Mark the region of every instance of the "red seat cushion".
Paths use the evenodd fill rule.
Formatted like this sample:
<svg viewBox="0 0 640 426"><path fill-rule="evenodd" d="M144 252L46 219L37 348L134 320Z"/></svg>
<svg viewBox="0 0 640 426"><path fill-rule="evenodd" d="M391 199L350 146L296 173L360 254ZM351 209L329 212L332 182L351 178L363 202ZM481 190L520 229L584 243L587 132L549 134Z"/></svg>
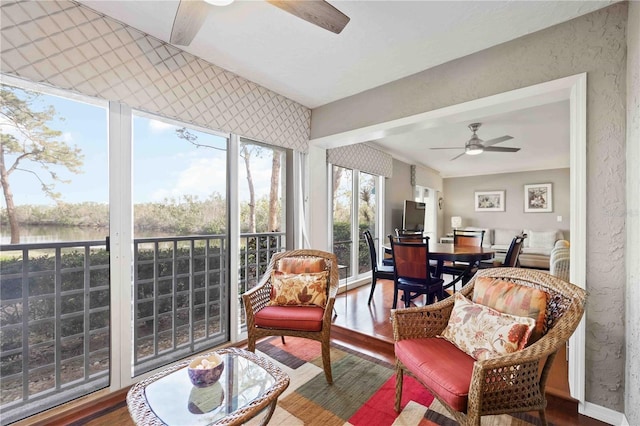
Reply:
<svg viewBox="0 0 640 426"><path fill-rule="evenodd" d="M255 314L255 325L263 328L284 329L302 331L321 331L324 312L324 308L319 307L312 305L306 306L266 306Z"/></svg>
<svg viewBox="0 0 640 426"><path fill-rule="evenodd" d="M475 360L445 339L435 338L427 338L402 340L395 343L395 353L397 358L423 383L434 392L456 411L466 412L471 378Z"/></svg>

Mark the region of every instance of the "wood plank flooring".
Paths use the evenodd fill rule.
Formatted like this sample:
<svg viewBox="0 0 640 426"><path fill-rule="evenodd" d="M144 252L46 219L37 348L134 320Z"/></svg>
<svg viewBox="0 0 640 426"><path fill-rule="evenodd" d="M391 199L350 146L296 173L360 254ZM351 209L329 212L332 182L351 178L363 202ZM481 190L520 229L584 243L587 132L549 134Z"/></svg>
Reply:
<svg viewBox="0 0 640 426"><path fill-rule="evenodd" d="M370 286L359 287L337 297L335 304L334 326L332 330L332 340L343 345L391 363L394 362L392 330L389 317L393 294L393 281L379 280L372 304L367 306ZM110 399L107 405L94 404L74 413L73 417L62 418L52 422L38 422L38 424L105 426L117 425L128 426L133 425L124 400L126 393L122 393L119 397ZM549 421L556 425L575 425L598 426L607 424L591 418L578 414L576 402L548 395L547 417ZM419 306L424 302L420 298L411 303Z"/></svg>

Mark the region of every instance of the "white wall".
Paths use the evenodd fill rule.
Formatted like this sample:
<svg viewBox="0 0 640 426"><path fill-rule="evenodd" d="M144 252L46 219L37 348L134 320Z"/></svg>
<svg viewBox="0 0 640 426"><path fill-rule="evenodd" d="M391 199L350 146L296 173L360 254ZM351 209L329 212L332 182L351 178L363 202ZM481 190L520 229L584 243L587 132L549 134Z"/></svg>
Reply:
<svg viewBox="0 0 640 426"><path fill-rule="evenodd" d="M309 175L309 224L308 224L310 248L321 250L333 251L329 246L329 229L330 223L328 201L328 183L326 155L326 150L316 147L310 146L308 155Z"/></svg>
<svg viewBox="0 0 640 426"><path fill-rule="evenodd" d="M463 220L463 226L469 226L489 228L493 229L497 228L543 230L562 230L565 238L569 240L570 218L570 205L569 194L570 188L569 169L552 169L554 170L533 171L518 173L511 173L444 179L444 226L448 233L451 229L450 222L450 216L461 216ZM553 212L547 213L524 213L524 184L552 183L552 202ZM505 190L505 212L476 212L474 204L474 191L489 191L492 190ZM562 222L557 221L557 216L562 216Z"/></svg>

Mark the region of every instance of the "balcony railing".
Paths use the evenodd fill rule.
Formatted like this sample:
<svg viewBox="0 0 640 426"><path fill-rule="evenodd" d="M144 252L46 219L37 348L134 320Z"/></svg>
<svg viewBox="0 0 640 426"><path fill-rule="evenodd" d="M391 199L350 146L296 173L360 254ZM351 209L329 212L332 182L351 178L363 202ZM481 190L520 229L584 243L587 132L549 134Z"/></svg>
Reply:
<svg viewBox="0 0 640 426"><path fill-rule="evenodd" d="M110 301L109 256L104 241L80 241L74 242L4 245L0 246L0 322L1 424L6 424L53 406L105 387L109 384ZM229 297L228 248L225 234L198 236L134 239L133 270L133 299L134 371L137 375L198 351L221 344L229 340ZM284 250L285 233L241 234L240 267L238 273L240 294L256 285L274 253ZM239 322L244 325L244 313L242 309Z"/></svg>

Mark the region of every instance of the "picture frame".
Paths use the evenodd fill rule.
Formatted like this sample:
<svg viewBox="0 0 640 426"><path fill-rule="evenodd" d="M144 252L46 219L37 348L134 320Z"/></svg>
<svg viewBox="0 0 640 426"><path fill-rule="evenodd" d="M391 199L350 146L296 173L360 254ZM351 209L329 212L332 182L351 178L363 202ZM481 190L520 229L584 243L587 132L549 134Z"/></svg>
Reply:
<svg viewBox="0 0 640 426"><path fill-rule="evenodd" d="M552 183L545 183L543 184L532 184L524 185L524 212L530 213L545 212L552 212L553 208L552 204L553 200L552 193Z"/></svg>
<svg viewBox="0 0 640 426"><path fill-rule="evenodd" d="M498 190L496 191L475 191L475 195L474 200L475 211L482 212L492 212L505 211L505 190Z"/></svg>

